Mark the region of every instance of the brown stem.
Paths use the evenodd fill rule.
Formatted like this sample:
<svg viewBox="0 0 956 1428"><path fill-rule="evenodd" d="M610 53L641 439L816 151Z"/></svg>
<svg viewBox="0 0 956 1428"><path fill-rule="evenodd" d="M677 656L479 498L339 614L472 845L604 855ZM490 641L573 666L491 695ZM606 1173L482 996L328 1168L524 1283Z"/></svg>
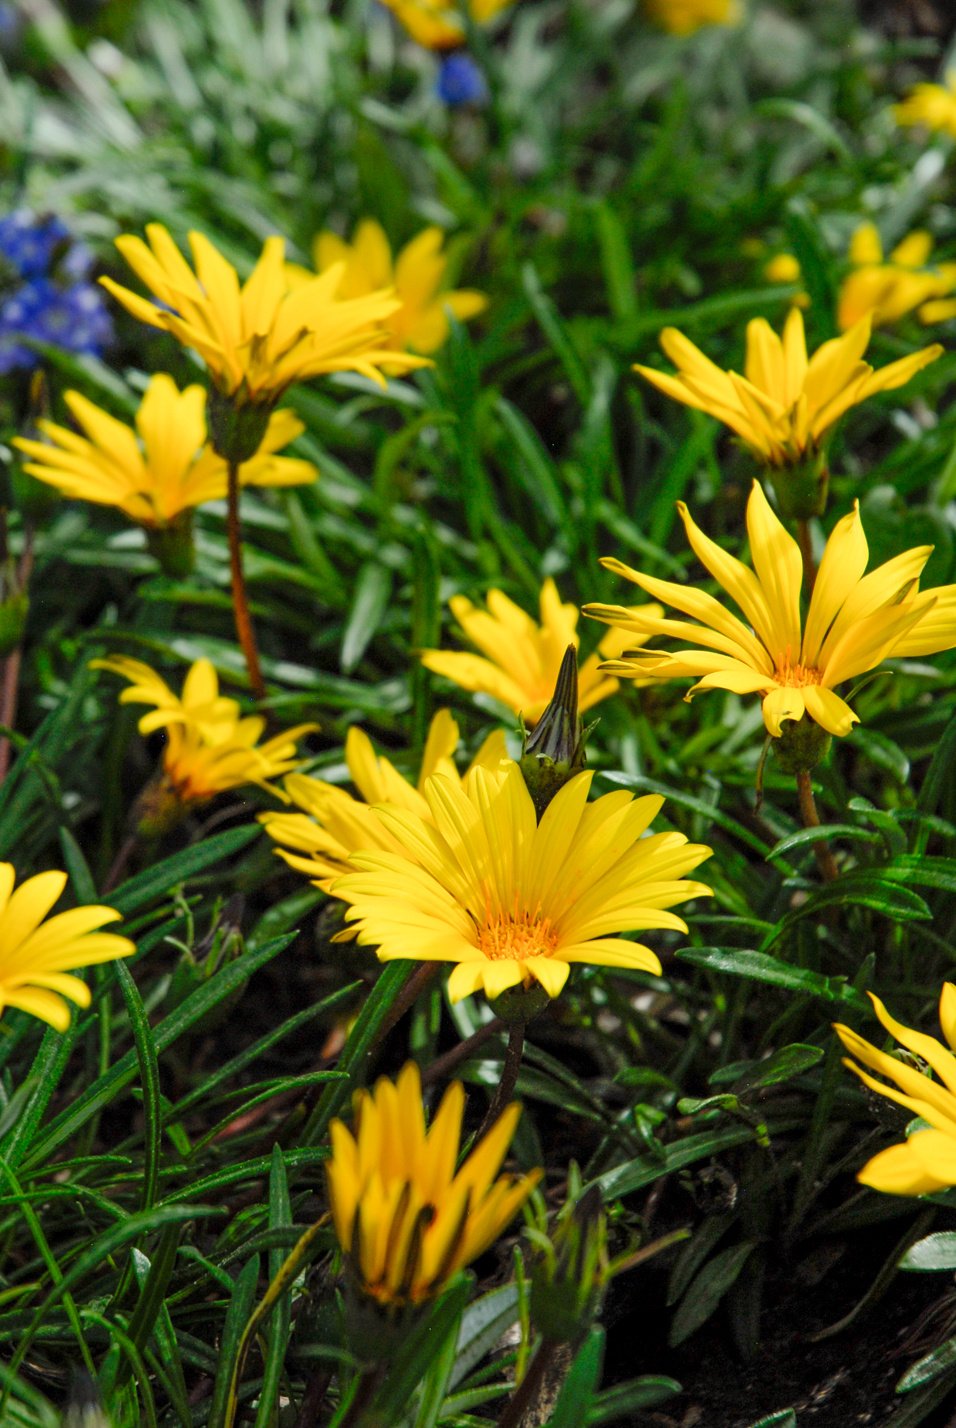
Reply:
<svg viewBox="0 0 956 1428"><path fill-rule="evenodd" d="M339 1428L359 1428L366 1416L366 1412L371 1406L386 1373L386 1364L377 1363L366 1367L361 1372L361 1377L345 1415L342 1419Z"/></svg>
<svg viewBox="0 0 956 1428"><path fill-rule="evenodd" d="M504 1024L498 1018L485 1023L463 1041L434 1061L426 1068L421 1077L423 1085L442 1080L449 1075L496 1034L503 1030Z"/></svg>
<svg viewBox="0 0 956 1428"><path fill-rule="evenodd" d="M308 1382L305 1395L301 1401L294 1428L316 1428L320 1411L322 1407L331 1378L329 1370L323 1366L314 1371Z"/></svg>
<svg viewBox="0 0 956 1428"><path fill-rule="evenodd" d="M797 790L802 821L805 828L819 828L821 824L814 799L811 773L807 770L799 770L796 774ZM831 849L821 840L816 840L813 845L814 852L822 878L826 881L834 881L839 877L839 871Z"/></svg>
<svg viewBox="0 0 956 1428"><path fill-rule="evenodd" d="M539 1345L524 1377L507 1404L498 1422L498 1428L520 1428L527 1412L536 1400L559 1345L557 1340L544 1338Z"/></svg>
<svg viewBox="0 0 956 1428"><path fill-rule="evenodd" d="M138 833L134 831L123 840L109 868L101 890L103 896L113 891L122 879L130 860L139 840Z"/></svg>
<svg viewBox="0 0 956 1428"><path fill-rule="evenodd" d="M22 646L18 645L2 662L2 675L0 679L0 724L12 729L15 724L19 691L19 680L22 658ZM23 548L16 572L15 587L18 591L26 591L32 573L34 557L33 546L34 533L31 525L25 527ZM9 769L12 747L9 738L3 737L0 741L0 784L4 781ZM6 548L6 514L4 510L3 543Z"/></svg>
<svg viewBox="0 0 956 1428"><path fill-rule="evenodd" d="M817 571L809 520L805 518L798 518L797 523L797 533L803 564L807 597L812 595L816 577Z"/></svg>
<svg viewBox="0 0 956 1428"><path fill-rule="evenodd" d="M513 1023L509 1029L509 1037L500 1079L490 1105L476 1137L477 1144L495 1123L513 1095L521 1063L525 1037L525 1023Z"/></svg>
<svg viewBox="0 0 956 1428"><path fill-rule="evenodd" d="M266 690L261 671L256 640L247 598L242 559L239 513L239 463L229 461L228 466L228 509L227 522L233 602L236 632L245 660L251 686L256 699L262 701L266 696Z"/></svg>
<svg viewBox="0 0 956 1428"><path fill-rule="evenodd" d="M429 963L421 964L404 985L383 1022L373 1046L377 1046L387 1033L391 1031L405 1013L417 999L420 994L427 989L442 970L442 963Z"/></svg>

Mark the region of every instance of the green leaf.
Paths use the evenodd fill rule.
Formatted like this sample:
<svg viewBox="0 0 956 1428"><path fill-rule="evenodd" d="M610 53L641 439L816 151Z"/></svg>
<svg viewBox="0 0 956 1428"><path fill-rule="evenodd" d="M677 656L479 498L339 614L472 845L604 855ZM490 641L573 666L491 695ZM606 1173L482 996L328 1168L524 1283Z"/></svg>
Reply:
<svg viewBox="0 0 956 1428"><path fill-rule="evenodd" d="M261 967L265 965L294 940L291 934L265 944L254 952L249 952L221 969L212 980L191 994L167 1017L152 1030L152 1038L158 1057ZM71 1139L88 1120L99 1113L135 1076L138 1064L137 1055L134 1047L91 1084L51 1122L32 1148L28 1164L35 1167L43 1165L60 1146ZM15 1157L21 1161L31 1147L32 1130L19 1136ZM15 1163L12 1150L4 1149L8 1163ZM14 1136L21 1130L17 1125Z"/></svg>
<svg viewBox="0 0 956 1428"><path fill-rule="evenodd" d="M670 1377L656 1375L645 1375L624 1383L618 1384L595 1395L586 1420L587 1428L597 1428L601 1425L623 1420L630 1423L634 1414L641 1410L654 1407L682 1392L682 1385Z"/></svg>
<svg viewBox="0 0 956 1428"><path fill-rule="evenodd" d="M678 1346L706 1322L714 1312L723 1297L735 1282L757 1244L751 1241L730 1247L720 1252L701 1269L688 1287L673 1317L668 1342L673 1347Z"/></svg>
<svg viewBox="0 0 956 1428"><path fill-rule="evenodd" d="M956 1372L956 1336L949 1339L910 1367L897 1384L896 1389L898 1393L905 1394L938 1378L943 1374Z"/></svg>
<svg viewBox="0 0 956 1428"><path fill-rule="evenodd" d="M749 1090L790 1080L811 1069L823 1059L825 1052L821 1047L796 1043L778 1049L764 1059L756 1062L740 1063L720 1068L709 1077L709 1084L714 1085L733 1083L735 1094L742 1095Z"/></svg>
<svg viewBox="0 0 956 1428"><path fill-rule="evenodd" d="M171 891L196 874L224 860L239 851L260 835L262 830L258 824L247 824L206 838L151 866L127 881L109 895L109 904L125 916Z"/></svg>
<svg viewBox="0 0 956 1428"><path fill-rule="evenodd" d="M379 629L389 605L392 589L392 576L388 568L379 561L371 561L362 566L356 579L354 598L343 632L341 655L341 668L345 674L350 674L362 658L369 643Z"/></svg>
<svg viewBox="0 0 956 1428"><path fill-rule="evenodd" d="M252 1313L257 1290L260 1266L258 1255L253 1255L245 1264L235 1282L226 1314L219 1348L217 1369L208 1420L209 1428L226 1428L226 1408L233 1371L242 1342L244 1329Z"/></svg>
<svg viewBox="0 0 956 1428"><path fill-rule="evenodd" d="M842 977L828 977L804 968L794 967L762 952L742 949L708 947L710 948L683 948L677 954L681 960L707 969L777 986L834 1003L865 1009L869 1003Z"/></svg>
<svg viewBox="0 0 956 1428"><path fill-rule="evenodd" d="M797 1428L797 1416L793 1409L788 1408L771 1414L762 1418L750 1426L750 1428Z"/></svg>
<svg viewBox="0 0 956 1428"><path fill-rule="evenodd" d="M473 1285L473 1278L466 1273L456 1277L445 1291L434 1303L423 1308L411 1333L403 1340L401 1352L393 1359L387 1379L375 1398L375 1411L383 1423L399 1423L416 1388L428 1372L433 1361L446 1352L447 1341L456 1342L462 1314Z"/></svg>
<svg viewBox="0 0 956 1428"><path fill-rule="evenodd" d="M595 1325L577 1352L548 1423L548 1428L580 1428L588 1419L600 1381L604 1355L605 1335L603 1328Z"/></svg>
<svg viewBox="0 0 956 1428"><path fill-rule="evenodd" d="M493 1347L518 1318L518 1293L515 1285L509 1284L485 1294L467 1307L463 1315L456 1348L454 1365L448 1387L449 1391L458 1385Z"/></svg>
<svg viewBox="0 0 956 1428"><path fill-rule="evenodd" d="M909 1248L899 1261L899 1268L914 1271L934 1272L956 1270L956 1231L944 1231L932 1234L918 1241Z"/></svg>

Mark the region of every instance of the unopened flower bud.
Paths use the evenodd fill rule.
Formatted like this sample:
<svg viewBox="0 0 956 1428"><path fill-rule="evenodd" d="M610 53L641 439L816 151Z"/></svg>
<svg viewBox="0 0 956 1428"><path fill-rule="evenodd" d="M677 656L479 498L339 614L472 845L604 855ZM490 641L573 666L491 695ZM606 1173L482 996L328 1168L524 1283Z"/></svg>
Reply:
<svg viewBox="0 0 956 1428"><path fill-rule="evenodd" d="M565 652L551 699L532 733L526 737L520 763L521 771L533 801L539 820L557 792L573 775L581 771L586 761L583 728L578 712L578 680L577 653L574 645L569 645Z"/></svg>
<svg viewBox="0 0 956 1428"><path fill-rule="evenodd" d="M554 1232L549 1236L538 1231L532 1235L539 1252L531 1267L531 1317L536 1328L547 1340L576 1345L586 1336L600 1310L605 1287L610 1277L606 1222L599 1189L595 1184L581 1195L578 1174L572 1174L568 1200L559 1212Z"/></svg>

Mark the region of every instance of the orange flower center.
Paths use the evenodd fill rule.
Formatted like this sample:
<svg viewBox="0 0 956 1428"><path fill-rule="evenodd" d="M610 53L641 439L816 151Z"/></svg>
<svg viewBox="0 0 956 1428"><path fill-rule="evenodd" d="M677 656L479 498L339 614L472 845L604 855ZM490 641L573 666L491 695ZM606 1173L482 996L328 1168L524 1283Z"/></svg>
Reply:
<svg viewBox="0 0 956 1428"><path fill-rule="evenodd" d="M823 674L819 669L792 662L789 646L783 655L777 657L775 675L778 682L786 687L803 687L822 684Z"/></svg>
<svg viewBox="0 0 956 1428"><path fill-rule="evenodd" d="M526 912L502 913L493 914L489 912L478 928L478 945L483 954L491 960L504 960L523 961L534 956L552 956L557 947L558 937L551 923L551 919Z"/></svg>

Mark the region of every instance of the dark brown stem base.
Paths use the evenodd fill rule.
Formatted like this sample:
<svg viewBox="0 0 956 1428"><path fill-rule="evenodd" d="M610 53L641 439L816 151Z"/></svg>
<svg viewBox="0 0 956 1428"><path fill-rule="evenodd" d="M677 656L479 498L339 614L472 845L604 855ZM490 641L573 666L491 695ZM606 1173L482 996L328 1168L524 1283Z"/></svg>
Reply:
<svg viewBox="0 0 956 1428"><path fill-rule="evenodd" d="M240 523L239 518L239 464L231 461L228 466L228 503L227 526L229 547L233 605L237 637L245 660L251 687L255 698L260 701L266 698L266 690L260 666L257 644L248 603L242 560Z"/></svg>
<svg viewBox="0 0 956 1428"><path fill-rule="evenodd" d="M489 1040L504 1029L504 1025L500 1020L494 1019L484 1024L463 1041L431 1063L422 1073L422 1084L426 1085L443 1080L479 1050Z"/></svg>
<svg viewBox="0 0 956 1428"><path fill-rule="evenodd" d="M498 1422L498 1428L519 1428L529 1410L535 1402L559 1346L557 1340L543 1339L535 1353L524 1377L506 1406Z"/></svg>
<svg viewBox="0 0 956 1428"><path fill-rule="evenodd" d="M515 1023L509 1027L509 1038L505 1054L501 1077L488 1110L476 1137L476 1142L481 1140L495 1123L513 1096L522 1058L525 1036L525 1027L523 1023Z"/></svg>
<svg viewBox="0 0 956 1428"><path fill-rule="evenodd" d="M796 773L797 790L802 821L805 828L817 828L821 826L813 794L811 773L807 770L801 770ZM821 876L826 881L835 881L839 875L839 870L831 850L821 839L812 844Z"/></svg>

